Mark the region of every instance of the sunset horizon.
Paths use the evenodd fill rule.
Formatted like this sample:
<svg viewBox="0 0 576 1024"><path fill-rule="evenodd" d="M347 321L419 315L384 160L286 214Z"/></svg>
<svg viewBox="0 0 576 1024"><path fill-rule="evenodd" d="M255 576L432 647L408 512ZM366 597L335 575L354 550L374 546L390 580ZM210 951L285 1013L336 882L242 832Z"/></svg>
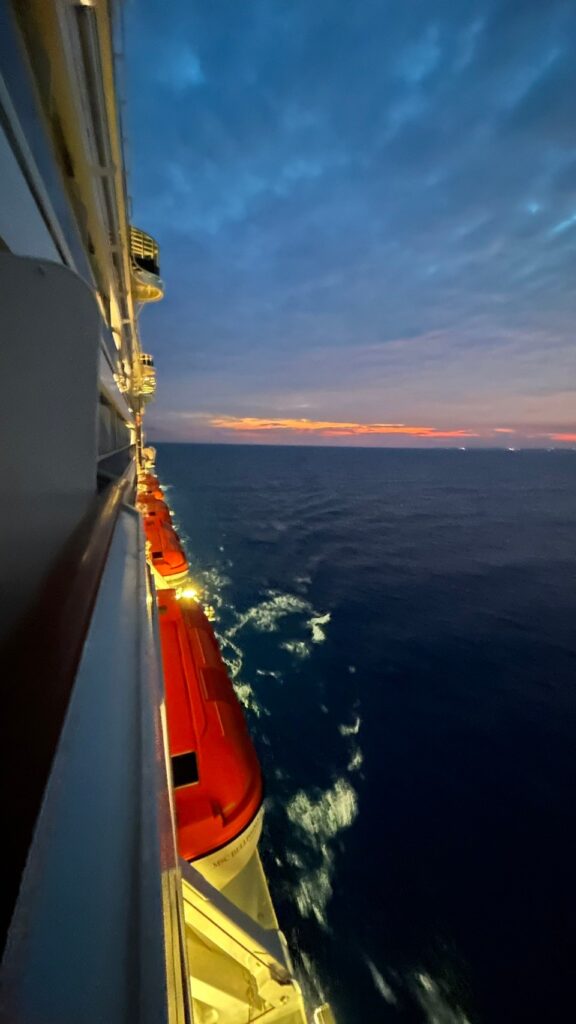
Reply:
<svg viewBox="0 0 576 1024"><path fill-rule="evenodd" d="M207 414L185 413L178 417L179 423L172 434L169 428L151 430L149 436L152 443L182 443L307 447L416 448L481 448L504 449L528 448L569 450L576 445L576 433L558 427L528 433L520 428L500 427L477 429L440 429L436 427L404 424L333 421L317 421L306 418L291 419L225 416L211 416Z"/></svg>

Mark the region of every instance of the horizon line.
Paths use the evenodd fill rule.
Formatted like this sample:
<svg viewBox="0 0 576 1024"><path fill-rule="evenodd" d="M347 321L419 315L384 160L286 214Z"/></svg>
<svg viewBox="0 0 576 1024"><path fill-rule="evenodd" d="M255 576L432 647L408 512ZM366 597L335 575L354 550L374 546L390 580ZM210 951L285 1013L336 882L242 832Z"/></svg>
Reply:
<svg viewBox="0 0 576 1024"><path fill-rule="evenodd" d="M568 442L559 445L545 446L520 445L515 447L500 445L445 445L437 444L432 446L414 445L370 445L350 444L268 443L206 440L202 441L192 440L157 440L153 438L148 438L146 444L155 446L161 444L190 445L210 447L221 446L233 448L281 448L302 449L311 448L325 450L336 449L340 450L401 451L491 451L508 452L531 451L549 452L554 451L564 451L571 452L576 451L576 444Z"/></svg>

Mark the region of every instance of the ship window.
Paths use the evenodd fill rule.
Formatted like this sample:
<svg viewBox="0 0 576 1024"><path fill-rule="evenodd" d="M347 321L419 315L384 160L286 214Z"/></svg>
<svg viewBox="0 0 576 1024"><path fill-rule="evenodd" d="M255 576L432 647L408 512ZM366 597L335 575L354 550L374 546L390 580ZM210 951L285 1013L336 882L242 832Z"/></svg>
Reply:
<svg viewBox="0 0 576 1024"><path fill-rule="evenodd" d="M192 751L171 758L173 781L174 788L186 786L199 781L196 752Z"/></svg>

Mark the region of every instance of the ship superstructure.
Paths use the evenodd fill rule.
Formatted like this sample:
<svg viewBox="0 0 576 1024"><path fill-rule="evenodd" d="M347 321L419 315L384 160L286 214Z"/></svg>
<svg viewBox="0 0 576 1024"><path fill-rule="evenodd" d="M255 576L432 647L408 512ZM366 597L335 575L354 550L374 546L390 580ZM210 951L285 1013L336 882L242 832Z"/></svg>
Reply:
<svg viewBox="0 0 576 1024"><path fill-rule="evenodd" d="M307 1013L272 903L257 847L262 801L258 772L205 619L166 538L171 519L143 435L143 417L157 385L153 357L142 351L137 321L142 307L164 297L157 241L130 222L116 75L121 33L113 0L0 0L0 316L2 543L0 562L4 783L8 841L5 845L1 1020L26 1024L152 1022L226 1024L254 1021L294 1023L332 1020L328 1006ZM177 746L176 686L193 707L192 734L199 751ZM221 744L203 752L197 734L204 715L203 744ZM194 799L182 803L185 787Z"/></svg>

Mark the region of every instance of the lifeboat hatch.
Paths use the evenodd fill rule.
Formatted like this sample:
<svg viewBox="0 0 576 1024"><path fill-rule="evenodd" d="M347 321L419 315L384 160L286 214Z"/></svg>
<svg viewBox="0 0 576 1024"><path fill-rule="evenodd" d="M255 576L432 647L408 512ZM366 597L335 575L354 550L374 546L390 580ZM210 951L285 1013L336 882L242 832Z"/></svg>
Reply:
<svg viewBox="0 0 576 1024"><path fill-rule="evenodd" d="M172 768L173 784L175 789L190 785L199 781L199 777L196 752L191 751L178 755L172 756L171 761Z"/></svg>

